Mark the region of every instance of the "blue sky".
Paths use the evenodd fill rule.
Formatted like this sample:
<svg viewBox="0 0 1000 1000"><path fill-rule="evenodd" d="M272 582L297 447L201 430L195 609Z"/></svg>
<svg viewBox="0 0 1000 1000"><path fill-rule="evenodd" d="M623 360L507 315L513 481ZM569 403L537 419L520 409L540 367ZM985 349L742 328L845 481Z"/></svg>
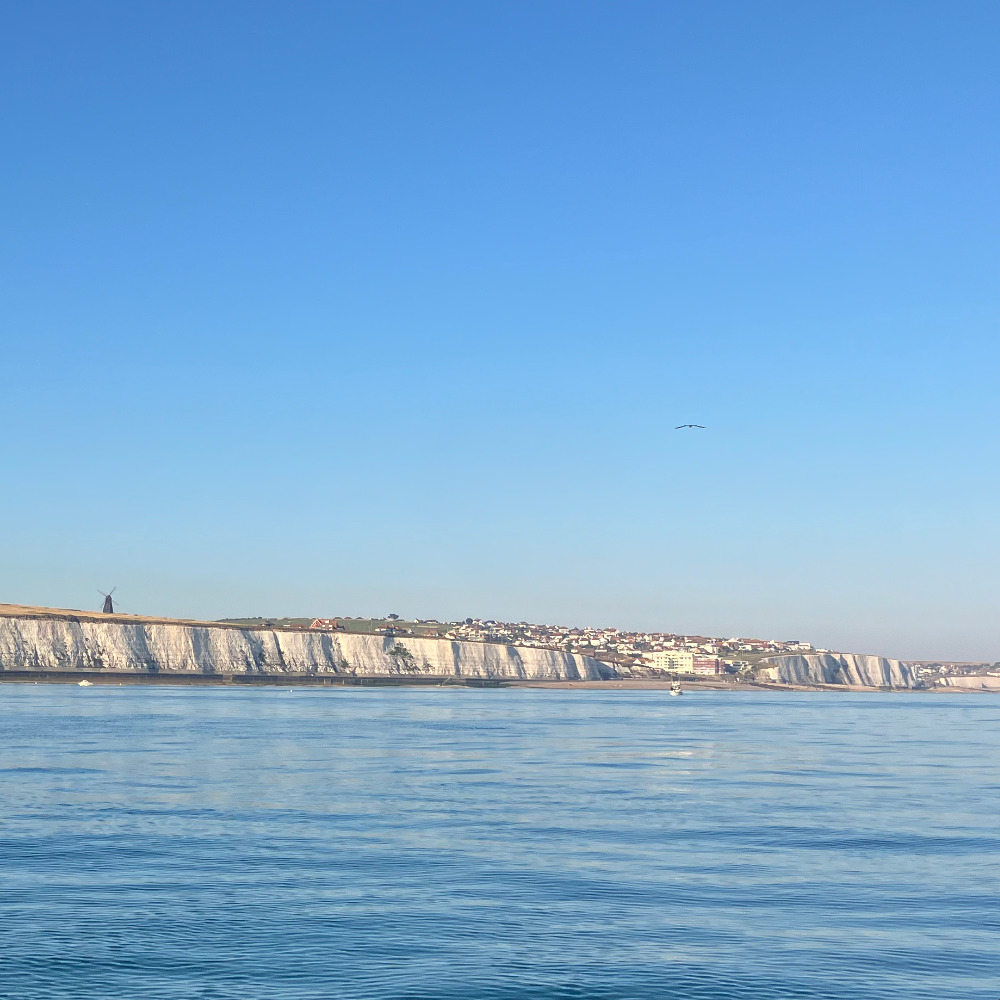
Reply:
<svg viewBox="0 0 1000 1000"><path fill-rule="evenodd" d="M198 616L322 614L489 617L809 639L822 646L903 656L1000 659L998 475L1000 7L993 3L427 3L34 3L0 8L0 336L2 340L0 600L77 607L98 606L97 588L115 585L127 611Z"/></svg>

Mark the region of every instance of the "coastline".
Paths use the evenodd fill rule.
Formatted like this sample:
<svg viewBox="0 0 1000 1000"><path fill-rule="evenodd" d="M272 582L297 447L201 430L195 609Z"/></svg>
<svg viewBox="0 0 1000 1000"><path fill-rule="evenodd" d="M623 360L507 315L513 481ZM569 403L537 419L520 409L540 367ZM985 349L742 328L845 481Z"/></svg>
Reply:
<svg viewBox="0 0 1000 1000"><path fill-rule="evenodd" d="M542 690L659 691L679 680L685 691L787 691L1000 693L1000 678L986 677L922 686L908 666L898 661L858 654L796 655L755 674L618 676L614 665L591 656L552 649L438 638L334 632L304 628L174 619L0 604L0 683L112 685L134 684L287 687L392 687L537 688Z"/></svg>
<svg viewBox="0 0 1000 1000"><path fill-rule="evenodd" d="M908 694L920 695L936 693L979 694L999 694L1000 690L984 690L980 689L938 686L927 688L894 688L837 684L813 685L719 680L699 679L679 679L684 692L708 691L802 692L812 693L831 692L839 693ZM650 678L617 678L603 681L516 681L504 682L499 686L524 688L599 690L619 689L630 690L670 690L673 680L661 680Z"/></svg>
<svg viewBox="0 0 1000 1000"><path fill-rule="evenodd" d="M450 675L262 674L204 674L184 672L0 670L0 684L77 684L85 680L92 686L150 685L246 688L251 687L337 687L502 689L507 688L546 690L611 691L670 691L673 681L650 678L617 678L605 680L536 680L512 678L463 677ZM683 691L689 693L704 691L739 692L773 692L902 694L1000 694L999 690L939 686L915 689L869 687L846 685L804 685L699 679L681 680Z"/></svg>

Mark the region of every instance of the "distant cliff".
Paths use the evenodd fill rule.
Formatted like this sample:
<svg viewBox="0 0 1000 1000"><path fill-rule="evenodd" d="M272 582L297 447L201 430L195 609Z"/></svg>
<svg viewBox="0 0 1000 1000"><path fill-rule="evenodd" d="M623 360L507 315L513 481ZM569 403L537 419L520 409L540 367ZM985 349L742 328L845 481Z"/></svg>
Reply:
<svg viewBox="0 0 1000 1000"><path fill-rule="evenodd" d="M824 653L812 654L771 656L760 661L758 675L760 679L780 683L807 685L824 684L866 687L913 688L921 686L911 665L895 659L871 655L854 654Z"/></svg>
<svg viewBox="0 0 1000 1000"><path fill-rule="evenodd" d="M375 635L228 627L220 625L122 619L109 616L55 612L49 617L34 611L29 616L0 616L0 671L108 671L216 674L331 674L437 676L502 679L587 680L614 677L611 666L587 656L545 649L421 638L394 638Z"/></svg>
<svg viewBox="0 0 1000 1000"><path fill-rule="evenodd" d="M936 681L937 686L974 690L1000 691L1000 676L984 674L976 674L974 675L955 675L942 677Z"/></svg>

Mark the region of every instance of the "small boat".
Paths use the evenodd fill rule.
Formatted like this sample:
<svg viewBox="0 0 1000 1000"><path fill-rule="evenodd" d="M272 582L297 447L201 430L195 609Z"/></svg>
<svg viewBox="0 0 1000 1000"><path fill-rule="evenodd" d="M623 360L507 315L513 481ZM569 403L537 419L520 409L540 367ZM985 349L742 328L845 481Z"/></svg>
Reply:
<svg viewBox="0 0 1000 1000"><path fill-rule="evenodd" d="M78 686L83 687L87 687L92 686L92 682L86 679L84 679L78 682Z"/></svg>
<svg viewBox="0 0 1000 1000"><path fill-rule="evenodd" d="M674 681L671 685L670 692L669 691L671 697L681 696L683 693L679 681Z"/></svg>

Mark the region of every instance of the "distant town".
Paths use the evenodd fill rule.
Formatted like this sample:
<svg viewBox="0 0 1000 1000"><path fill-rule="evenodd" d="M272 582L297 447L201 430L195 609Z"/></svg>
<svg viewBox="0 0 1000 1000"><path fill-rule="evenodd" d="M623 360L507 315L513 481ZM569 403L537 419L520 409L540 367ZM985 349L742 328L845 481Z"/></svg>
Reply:
<svg viewBox="0 0 1000 1000"><path fill-rule="evenodd" d="M614 665L623 673L652 670L705 675L734 674L752 669L762 657L775 654L828 652L804 641L734 637L726 638L651 632L632 632L609 627L577 627L469 618L455 622L444 622L432 619L405 621L394 615L381 619L355 618L348 617L305 619L237 619L230 622L326 630L374 633L392 636L428 637L544 648L587 655Z"/></svg>
<svg viewBox="0 0 1000 1000"><path fill-rule="evenodd" d="M814 652L813 644L796 640L781 641L739 637L725 638L650 632L631 632L613 628L558 626L468 619L464 622L451 624L444 637L471 641L498 642L555 649L589 655L624 669L649 668L681 673L704 674L736 673L749 668L764 655L781 653Z"/></svg>
<svg viewBox="0 0 1000 1000"><path fill-rule="evenodd" d="M781 640L743 637L712 637L703 635L628 631L610 627L580 627L470 618L455 622L432 619L405 620L393 614L380 619L344 617L328 618L255 618L225 619L227 623L286 628L432 638L536 647L586 655L613 665L621 675L654 675L660 672L691 675L751 675L763 658L778 655L834 652L798 639ZM1000 664L924 661L911 661L921 682L928 686L943 683L948 676L982 673L1000 677Z"/></svg>

